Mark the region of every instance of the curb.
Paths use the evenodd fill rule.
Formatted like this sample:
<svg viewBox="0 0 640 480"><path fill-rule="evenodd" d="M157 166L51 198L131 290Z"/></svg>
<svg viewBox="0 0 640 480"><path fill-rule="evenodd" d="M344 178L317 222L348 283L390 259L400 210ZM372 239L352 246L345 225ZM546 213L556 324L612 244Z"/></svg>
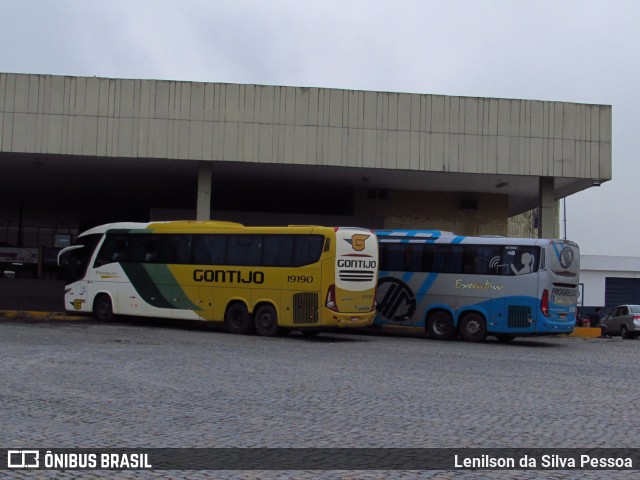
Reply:
<svg viewBox="0 0 640 480"><path fill-rule="evenodd" d="M593 328L595 327L575 327L573 333L568 336L587 338L597 338L601 336L601 330L599 327Z"/></svg>
<svg viewBox="0 0 640 480"><path fill-rule="evenodd" d="M84 315L75 315L62 312L31 311L21 310L0 310L0 318L7 319L21 319L42 320L49 321L53 320L60 321L82 321L90 319L91 317Z"/></svg>

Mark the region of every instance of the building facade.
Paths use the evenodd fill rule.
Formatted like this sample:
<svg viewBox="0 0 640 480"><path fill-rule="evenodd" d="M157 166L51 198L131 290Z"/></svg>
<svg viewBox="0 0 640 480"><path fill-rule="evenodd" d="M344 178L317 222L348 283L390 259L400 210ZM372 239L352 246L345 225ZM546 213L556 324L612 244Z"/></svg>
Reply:
<svg viewBox="0 0 640 480"><path fill-rule="evenodd" d="M40 249L55 249L85 228L112 221L181 218L223 218L248 223L336 223L377 228L435 228L471 235L509 235L509 218L536 209L536 228L541 237L557 237L556 200L611 179L611 106L557 102L275 86L13 74L0 73L0 163L4 180L0 193L0 242L4 248L36 248L39 261L47 254Z"/></svg>
<svg viewBox="0 0 640 480"><path fill-rule="evenodd" d="M582 285L581 305L588 308L597 307L608 309L621 304L640 304L640 257L631 257L588 255L581 255L581 274L580 278Z"/></svg>

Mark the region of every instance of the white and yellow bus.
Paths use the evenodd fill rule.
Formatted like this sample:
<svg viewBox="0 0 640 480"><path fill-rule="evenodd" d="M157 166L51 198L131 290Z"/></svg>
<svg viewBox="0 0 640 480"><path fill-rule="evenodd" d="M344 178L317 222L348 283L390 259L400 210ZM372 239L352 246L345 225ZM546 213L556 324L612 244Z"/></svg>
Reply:
<svg viewBox="0 0 640 480"><path fill-rule="evenodd" d="M238 223L214 221L173 221L149 223L116 223L95 227L79 235L75 244L59 252L58 263L66 266L65 307L67 311L93 313L98 320L108 321L115 315L126 315L224 322L228 330L235 333L257 333L271 337L280 331L297 330L311 335L327 327L361 327L370 325L375 315L375 292L377 277L378 253L377 239L373 231L349 227L294 226L282 227L246 227Z"/></svg>

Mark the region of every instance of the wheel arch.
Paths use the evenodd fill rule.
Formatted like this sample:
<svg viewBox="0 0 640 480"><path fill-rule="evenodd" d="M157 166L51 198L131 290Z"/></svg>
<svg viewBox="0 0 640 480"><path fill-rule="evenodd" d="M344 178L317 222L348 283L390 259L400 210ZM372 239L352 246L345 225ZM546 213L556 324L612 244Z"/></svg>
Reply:
<svg viewBox="0 0 640 480"><path fill-rule="evenodd" d="M456 322L456 326L458 326L458 323L468 315L473 314L477 314L482 316L488 329L489 325L488 320L489 316L487 312L483 309L476 306L469 306L471 307L466 307L458 311L457 318L458 316L458 322Z"/></svg>
<svg viewBox="0 0 640 480"><path fill-rule="evenodd" d="M280 311L278 307L274 301L270 299L261 299L256 302L251 310L249 310L250 314L255 315L255 314L261 307L266 305L271 306L275 311L277 316L279 320L280 316Z"/></svg>
<svg viewBox="0 0 640 480"><path fill-rule="evenodd" d="M114 315L119 315L120 313L118 309L117 302L116 302L113 294L108 290L98 290L95 294L91 303L91 313L95 312L96 303L98 299L102 296L106 296L110 299L112 311Z"/></svg>
<svg viewBox="0 0 640 480"><path fill-rule="evenodd" d="M227 313L230 307L236 304L243 304L244 306L247 310L249 314L253 313L250 303L246 301L247 300L241 297L233 297L227 301L224 311L224 316Z"/></svg>

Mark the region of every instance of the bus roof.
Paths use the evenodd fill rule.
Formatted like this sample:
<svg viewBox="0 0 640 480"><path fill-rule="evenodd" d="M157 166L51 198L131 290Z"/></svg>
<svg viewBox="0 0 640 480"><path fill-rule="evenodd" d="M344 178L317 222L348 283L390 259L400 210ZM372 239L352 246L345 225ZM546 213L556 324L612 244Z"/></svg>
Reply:
<svg viewBox="0 0 640 480"><path fill-rule="evenodd" d="M549 239L527 238L496 236L473 236L457 235L449 231L431 230L404 230L397 229L393 230L374 230L381 243L395 242L404 243L426 243L481 244L516 245L537 245L541 246L556 243L570 244L577 247L577 243L564 239Z"/></svg>
<svg viewBox="0 0 640 480"><path fill-rule="evenodd" d="M174 221L138 222L118 222L96 226L81 233L78 237L94 234L103 234L110 231L147 230L158 233L163 232L202 232L229 229L242 229L262 231L285 229L291 231L316 231L322 229L330 229L336 231L339 229L362 230L361 228L344 226L338 227L330 227L314 225L265 226L246 226L240 223L226 221L210 220L203 221L183 220L178 220Z"/></svg>

